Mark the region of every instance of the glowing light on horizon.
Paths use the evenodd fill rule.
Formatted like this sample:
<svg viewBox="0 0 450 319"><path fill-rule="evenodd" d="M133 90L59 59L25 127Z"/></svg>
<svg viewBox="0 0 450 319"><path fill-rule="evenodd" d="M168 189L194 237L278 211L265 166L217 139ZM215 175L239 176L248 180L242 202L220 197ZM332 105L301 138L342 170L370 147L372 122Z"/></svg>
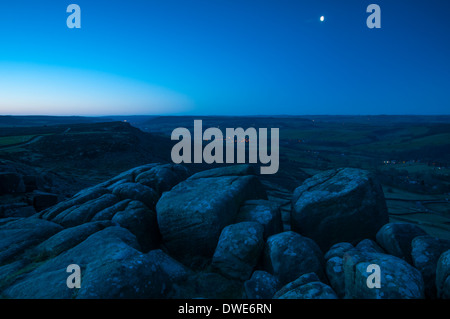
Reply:
<svg viewBox="0 0 450 319"><path fill-rule="evenodd" d="M191 107L192 103L186 96L158 86L128 78L100 72L54 67L48 67L32 65L18 65L6 64L0 66L0 114L21 115L109 115L152 114L175 113L187 110Z"/></svg>

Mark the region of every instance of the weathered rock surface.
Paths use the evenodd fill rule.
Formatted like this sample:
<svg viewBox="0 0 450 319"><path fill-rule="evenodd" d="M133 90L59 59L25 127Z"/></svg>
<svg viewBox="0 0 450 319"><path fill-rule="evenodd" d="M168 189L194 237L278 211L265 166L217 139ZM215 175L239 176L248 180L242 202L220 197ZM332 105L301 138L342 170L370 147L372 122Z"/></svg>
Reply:
<svg viewBox="0 0 450 319"><path fill-rule="evenodd" d="M326 263L326 267L325 269L327 277L331 286L340 299L345 297L345 284L344 261L344 257L348 251L349 252L355 249L363 253L385 253L373 240L368 239L364 239L355 246L354 248L352 244L346 242L340 243L333 245L330 249L325 255Z"/></svg>
<svg viewBox="0 0 450 319"><path fill-rule="evenodd" d="M28 218L15 220L4 225L0 226L0 266L14 257L17 257L25 251L42 242L63 229L60 225L47 221L31 217Z"/></svg>
<svg viewBox="0 0 450 319"><path fill-rule="evenodd" d="M424 292L424 283L421 273L415 268L402 259L391 255L371 252L365 252L358 249L354 249L345 253L343 260L343 264L345 279L345 298L350 299L421 299L425 297ZM377 265L380 269L380 288L369 288L368 283L368 277L373 274L368 270L369 265Z"/></svg>
<svg viewBox="0 0 450 319"><path fill-rule="evenodd" d="M354 247L352 244L345 242L341 242L343 243L338 243L331 246L324 256L324 257L326 260L330 259L334 257L338 257L343 258L345 252L355 248Z"/></svg>
<svg viewBox="0 0 450 319"><path fill-rule="evenodd" d="M328 171L318 174L307 180L295 190L292 199L291 221L293 230L316 241L324 252L335 243L344 242L356 243L365 238L375 238L376 233L384 224L388 223L388 215L383 192L380 185L369 172L358 169L347 168Z"/></svg>
<svg viewBox="0 0 450 319"><path fill-rule="evenodd" d="M156 206L158 224L164 245L168 248L172 255L189 264L195 262L195 258L211 258L217 245L220 234L223 228L228 225L234 223L241 204L247 200L254 199L265 199L266 195L263 188L256 176L231 176L198 178L195 175L187 180L178 184L170 191L163 194Z"/></svg>
<svg viewBox="0 0 450 319"><path fill-rule="evenodd" d="M446 299L450 299L450 250L448 250L442 254L439 259L437 264L436 273L436 280L437 294L438 298Z"/></svg>
<svg viewBox="0 0 450 319"><path fill-rule="evenodd" d="M385 253L385 251L374 241L370 239L364 239L354 247L362 251L371 252Z"/></svg>
<svg viewBox="0 0 450 319"><path fill-rule="evenodd" d="M253 273L250 279L245 282L244 284L246 295L248 299L272 299L278 289L279 283L276 277L272 275L267 272L258 270Z"/></svg>
<svg viewBox="0 0 450 319"><path fill-rule="evenodd" d="M213 256L211 265L226 277L230 277L234 279L245 280L249 279L252 273L254 268L257 264L264 246L263 235L264 229L262 225L256 222L242 222L235 224L229 225L222 230L217 247Z"/></svg>
<svg viewBox="0 0 450 319"><path fill-rule="evenodd" d="M5 219L3 218L18 217L29 217L35 214L36 212L35 208L26 203L10 203L12 204L8 204L0 205L0 218Z"/></svg>
<svg viewBox="0 0 450 319"><path fill-rule="evenodd" d="M51 220L54 222L60 224L65 227L72 227L80 225L88 222L100 211L117 203L118 199L115 195L111 194L105 194L100 197L90 200L78 207L75 206L64 211Z"/></svg>
<svg viewBox="0 0 450 319"><path fill-rule="evenodd" d="M135 182L151 188L156 191L160 197L163 193L170 190L173 186L184 180L188 178L189 174L188 170L184 166L178 165L167 164L165 165L161 165L152 168L147 171L142 172L137 175L135 179Z"/></svg>
<svg viewBox="0 0 450 319"><path fill-rule="evenodd" d="M0 298L224 298L279 299L390 298L450 298L449 242L426 235L418 226L399 223L387 224L384 198L378 184L367 172L353 169L339 169L314 176L296 190L293 197L292 219L294 231L281 232L280 202L274 197L273 186L269 185L270 200L251 165L239 165L204 171L189 177L187 169L179 165L148 164L125 172L107 181L81 191L71 198L33 214L40 205L29 196L27 204L0 204ZM68 277L67 266L75 263L81 267L81 289L69 289L65 283ZM371 274L367 271L369 265L379 265L381 277L381 289L368 289L367 280ZM39 181L20 173L26 192L34 192ZM21 196L14 193L1 198ZM42 208L48 204L43 196ZM283 211L289 211L283 203Z"/></svg>
<svg viewBox="0 0 450 319"><path fill-rule="evenodd" d="M395 223L390 223L383 226L379 231L376 236L377 243L388 253L403 259L412 265L411 250L411 244L414 238L420 236L427 235L425 231L418 226L410 223L402 223L399 222Z"/></svg>
<svg viewBox="0 0 450 319"><path fill-rule="evenodd" d="M321 282L315 273L309 273L301 276L294 281L284 286L275 294L274 299L338 299L338 298L334 291L327 285Z"/></svg>
<svg viewBox="0 0 450 319"><path fill-rule="evenodd" d="M109 222L91 222L85 224L62 230L38 245L31 253L35 257L40 259L52 257L56 256L74 247L82 242L86 239L91 235L107 227L113 225Z"/></svg>
<svg viewBox="0 0 450 319"><path fill-rule="evenodd" d="M146 205L148 208L153 209L159 197L158 193L150 187L137 183L130 183L122 183L118 185L112 189L112 193L117 196L120 200L124 200L129 199L139 201Z"/></svg>
<svg viewBox="0 0 450 319"><path fill-rule="evenodd" d="M330 258L326 261L326 267L325 271L330 285L336 293L339 298L343 298L345 295L345 277L343 263L343 257L334 256Z"/></svg>
<svg viewBox="0 0 450 319"><path fill-rule="evenodd" d="M111 299L118 298L155 298L164 296L164 277L160 269L149 255L144 255L137 250L139 246L134 236L126 230L120 227L109 227L94 234L77 246L42 264L37 264L35 269L24 276L18 281L2 292L8 298L42 299L53 298L107 298ZM83 272L81 288L76 290L69 289L66 284L68 274L65 269L72 264L76 264L80 266Z"/></svg>
<svg viewBox="0 0 450 319"><path fill-rule="evenodd" d="M323 255L319 247L313 240L302 236L292 231L288 231L269 237L266 243L264 254L264 261L265 269L277 277L281 284L285 284L294 280L305 273L315 272L320 278L324 278L324 262Z"/></svg>
<svg viewBox="0 0 450 319"><path fill-rule="evenodd" d="M283 225L281 217L280 207L278 205L267 200L248 200L242 205L236 218L236 222L253 221L257 222L264 226L264 238L266 239L271 236L283 231Z"/></svg>
<svg viewBox="0 0 450 319"><path fill-rule="evenodd" d="M414 238L411 245L412 249L411 254L414 267L420 271L423 277L425 285L425 292L428 298L436 298L436 270L438 261L440 257L445 251L450 250L450 241L437 238L429 235L419 236Z"/></svg>
<svg viewBox="0 0 450 319"><path fill-rule="evenodd" d="M127 229L136 236L143 251L146 252L152 249L156 249L160 243L160 236L157 223L156 213L143 203L134 199L122 210L116 213L112 219L113 222Z"/></svg>

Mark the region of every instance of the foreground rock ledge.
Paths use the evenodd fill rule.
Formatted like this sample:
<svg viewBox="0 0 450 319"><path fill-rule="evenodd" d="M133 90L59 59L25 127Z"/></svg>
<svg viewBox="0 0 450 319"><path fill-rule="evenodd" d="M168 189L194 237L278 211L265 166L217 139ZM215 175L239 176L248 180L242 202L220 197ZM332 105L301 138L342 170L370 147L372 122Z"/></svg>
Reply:
<svg viewBox="0 0 450 319"><path fill-rule="evenodd" d="M262 184L249 166L242 165L205 171L188 178L189 172L182 166L170 164L149 164L125 172L105 182L80 192L72 198L27 218L0 218L0 298L100 298L172 298L176 299L209 298L219 299L262 298L300 299L369 298L389 299L396 298L450 298L450 254L448 242L426 235L416 226L409 224L386 224L385 205L380 187L366 171L346 169L325 172L306 181L294 194L293 222L310 215L304 222L310 229L300 222L294 230L285 231L281 226L280 207L272 198L268 199ZM79 264L82 274L82 288L75 290L66 286L68 264ZM382 289L369 289L367 267L370 263L380 265ZM300 218L294 215L299 208ZM323 218L323 225L317 217Z"/></svg>

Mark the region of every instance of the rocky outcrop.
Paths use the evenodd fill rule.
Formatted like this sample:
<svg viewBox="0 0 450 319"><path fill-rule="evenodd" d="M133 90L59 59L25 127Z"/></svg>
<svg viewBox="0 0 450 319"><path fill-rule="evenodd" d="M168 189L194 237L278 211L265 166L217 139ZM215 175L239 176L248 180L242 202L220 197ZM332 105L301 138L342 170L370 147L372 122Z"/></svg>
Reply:
<svg viewBox="0 0 450 319"><path fill-rule="evenodd" d="M170 261L170 257L165 258L154 250L159 247L160 237L154 207L161 191L170 189L180 180L188 176L187 169L173 165L162 165L152 164L136 168L98 185L81 191L73 197L28 218L0 219L5 222L0 224L0 267L6 271L0 282L0 293L9 298L131 298L162 297L172 282L180 277L179 272ZM65 283L68 275L65 268L71 264L79 264L83 272L83 288L75 291L68 288ZM139 175L145 185L135 181ZM161 180L161 176L171 176L166 180ZM34 289L26 289L31 284ZM47 282L39 284L40 280Z"/></svg>
<svg viewBox="0 0 450 319"><path fill-rule="evenodd" d="M335 243L344 242L356 243L363 239L370 238L374 239L377 232L382 226L388 222L388 215L383 192L380 185L368 171L347 168L328 171L318 174L307 180L295 190L292 199L291 225L293 230L316 241L324 252Z"/></svg>
<svg viewBox="0 0 450 319"><path fill-rule="evenodd" d="M148 251L158 247L160 240L160 236L156 218L155 205L159 197L160 190L164 189L168 190L180 180L188 176L187 170L180 166L168 164L164 165L150 164L135 168L96 186L81 191L72 198L43 211L38 215L43 219L51 221L66 227L73 227L96 221L111 221L131 231L137 238L143 250ZM168 180L161 180L161 176L167 176ZM146 184L140 184L137 180Z"/></svg>
<svg viewBox="0 0 450 319"><path fill-rule="evenodd" d="M293 197L292 230L282 231L279 202L268 196L253 169L246 164L204 171L191 176L187 169L179 165L148 164L125 172L109 180L81 191L69 199L29 216L24 213L0 217L0 298L172 298L331 299L450 298L449 242L427 235L414 224L387 223L384 200L378 185L366 171L345 169L326 172L311 178L296 190ZM67 267L73 263L81 267L81 288L72 289L67 286ZM381 284L379 288L368 285L370 273L368 265L379 266Z"/></svg>

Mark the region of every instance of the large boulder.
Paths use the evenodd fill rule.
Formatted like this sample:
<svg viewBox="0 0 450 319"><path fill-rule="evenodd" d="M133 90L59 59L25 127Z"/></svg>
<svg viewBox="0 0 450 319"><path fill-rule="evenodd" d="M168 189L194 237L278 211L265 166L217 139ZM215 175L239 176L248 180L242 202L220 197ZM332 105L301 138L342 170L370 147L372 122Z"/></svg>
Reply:
<svg viewBox="0 0 450 319"><path fill-rule="evenodd" d="M194 176L178 184L169 191L164 193L156 205L157 219L163 242L172 255L186 263L196 263L199 259L212 257L222 230L225 226L234 223L241 204L245 201L251 199L266 199L265 191L256 176L231 176L198 178Z"/></svg>
<svg viewBox="0 0 450 319"><path fill-rule="evenodd" d="M395 256L380 253L360 251L358 248L344 253L343 265L345 280L345 299L422 299L425 297L424 292L424 284L422 276L420 272L405 261ZM374 271L370 265L375 265L379 267L380 283L381 287L369 287L368 282L370 276L374 275Z"/></svg>
<svg viewBox="0 0 450 319"><path fill-rule="evenodd" d="M212 267L217 270L226 277L242 280L247 280L251 275L259 259L264 246L263 235L264 229L262 225L256 222L243 222L227 226L223 229L216 249L212 259Z"/></svg>
<svg viewBox="0 0 450 319"><path fill-rule="evenodd" d="M419 236L414 238L411 245L412 249L411 253L413 264L422 274L425 285L425 292L428 298L436 298L436 270L438 261L442 253L450 249L450 240L446 240L431 236L426 235L424 236Z"/></svg>
<svg viewBox="0 0 450 319"><path fill-rule="evenodd" d="M385 199L381 186L368 171L350 168L327 171L316 175L308 179L299 187L295 190L292 199L291 224L293 230L316 241L324 252L333 244L341 242L349 242L353 244L365 238L374 238L378 230L389 221Z"/></svg>
<svg viewBox="0 0 450 319"><path fill-rule="evenodd" d="M448 250L442 254L439 259L437 264L436 273L436 277L437 297L444 299L450 299L450 250Z"/></svg>
<svg viewBox="0 0 450 319"><path fill-rule="evenodd" d="M394 223L389 223L383 226L378 232L376 236L377 243L384 249L387 253L403 259L412 265L411 250L411 243L415 237L427 235L427 234L423 229L416 225L409 223L398 222Z"/></svg>
<svg viewBox="0 0 450 319"><path fill-rule="evenodd" d="M317 244L312 240L296 233L292 231L287 231L268 238L264 251L264 264L267 271L277 277L281 284L285 284L294 280L300 276L307 273L315 272L320 278L324 278L324 274L323 270L324 264L323 254Z"/></svg>

